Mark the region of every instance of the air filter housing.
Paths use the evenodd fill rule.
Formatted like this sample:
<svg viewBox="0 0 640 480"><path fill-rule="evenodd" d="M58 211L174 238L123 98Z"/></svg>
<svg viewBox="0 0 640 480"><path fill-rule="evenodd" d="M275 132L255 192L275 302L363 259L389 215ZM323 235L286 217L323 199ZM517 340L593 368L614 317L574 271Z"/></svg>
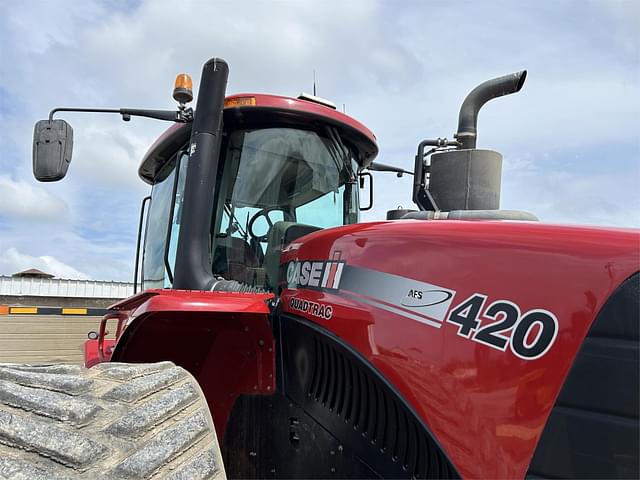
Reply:
<svg viewBox="0 0 640 480"><path fill-rule="evenodd" d="M431 157L430 176L428 188L440 210L446 211L459 210L492 210L499 209L500 203L502 155L496 151L475 149L465 149L434 153Z"/></svg>

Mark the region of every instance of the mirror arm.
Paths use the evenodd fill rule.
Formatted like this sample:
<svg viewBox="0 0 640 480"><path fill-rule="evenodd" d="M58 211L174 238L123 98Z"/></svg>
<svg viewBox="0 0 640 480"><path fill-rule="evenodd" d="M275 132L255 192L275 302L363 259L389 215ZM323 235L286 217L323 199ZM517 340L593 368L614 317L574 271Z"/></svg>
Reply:
<svg viewBox="0 0 640 480"><path fill-rule="evenodd" d="M371 162L367 168L372 171L389 172L396 173L398 177L402 177L402 175L406 174L410 175L414 175L414 172L408 171L398 167L377 162Z"/></svg>
<svg viewBox="0 0 640 480"><path fill-rule="evenodd" d="M49 115L49 121L52 122L55 112L79 112L102 113L116 113L122 115L123 121L129 121L131 116L146 117L166 121L170 121L180 123L185 123L193 121L193 109L189 108L184 108L177 111L167 110L128 109L128 108L117 109L95 108L76 108L60 107L52 110Z"/></svg>

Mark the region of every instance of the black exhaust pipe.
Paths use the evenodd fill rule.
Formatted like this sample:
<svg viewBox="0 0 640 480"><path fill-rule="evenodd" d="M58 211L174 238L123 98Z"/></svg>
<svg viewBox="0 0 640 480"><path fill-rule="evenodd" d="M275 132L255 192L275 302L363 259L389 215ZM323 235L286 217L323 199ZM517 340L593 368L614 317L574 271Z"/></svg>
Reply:
<svg viewBox="0 0 640 480"><path fill-rule="evenodd" d="M213 206L222 132L222 122L225 94L229 70L226 62L218 58L212 58L204 65L201 80L190 140L185 193L180 222L180 228L174 275L173 288L188 290L209 290L214 281L210 248L210 222Z"/></svg>
<svg viewBox="0 0 640 480"><path fill-rule="evenodd" d="M476 148L477 134L477 117L479 111L485 103L494 98L518 92L522 87L526 78L527 73L526 69L518 72L489 80L479 85L472 90L465 99L460 110L458 128L456 138L461 144L461 149L472 149Z"/></svg>

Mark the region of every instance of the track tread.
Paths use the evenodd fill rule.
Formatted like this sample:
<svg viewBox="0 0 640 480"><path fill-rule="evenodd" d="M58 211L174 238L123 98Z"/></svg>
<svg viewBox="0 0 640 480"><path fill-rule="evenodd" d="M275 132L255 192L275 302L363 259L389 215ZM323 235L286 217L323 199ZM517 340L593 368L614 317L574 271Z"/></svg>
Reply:
<svg viewBox="0 0 640 480"><path fill-rule="evenodd" d="M189 447L199 438L205 435L207 430L207 423L204 412L200 411L191 417L182 421L176 425L163 431L132 455L115 467L114 472L118 478L146 478L161 466L167 463Z"/></svg>
<svg viewBox="0 0 640 480"><path fill-rule="evenodd" d="M34 451L65 465L81 468L88 466L92 459L101 455L106 451L106 447L80 434L55 427L46 422L35 420L5 411L0 411L0 442L13 447L30 451Z"/></svg>
<svg viewBox="0 0 640 480"><path fill-rule="evenodd" d="M138 377L158 372L172 368L174 364L170 362L161 362L150 364L133 364L111 363L101 363L93 367L92 369L99 373L104 378L109 378L117 380L127 381Z"/></svg>
<svg viewBox="0 0 640 480"><path fill-rule="evenodd" d="M44 416L63 421L68 421L74 425L85 424L93 418L102 408L91 402L62 393L34 388L12 383L4 380L0 380L0 403L18 408Z"/></svg>
<svg viewBox="0 0 640 480"><path fill-rule="evenodd" d="M155 372L135 379L129 382L123 383L116 386L104 394L103 398L110 400L115 400L129 403L138 400L174 383L188 375L186 371L178 367L174 367L159 372Z"/></svg>
<svg viewBox="0 0 640 480"><path fill-rule="evenodd" d="M64 364L4 364L3 367L9 368L14 370L34 372L37 373L64 374L79 375L82 371L82 367L78 365Z"/></svg>
<svg viewBox="0 0 640 480"><path fill-rule="evenodd" d="M0 458L0 480L70 480L69 477L59 475L38 467L27 461L13 458Z"/></svg>
<svg viewBox="0 0 640 480"><path fill-rule="evenodd" d="M192 385L187 384L159 396L137 407L118 420L109 427L108 431L119 437L139 437L141 433L159 423L163 420L186 407L197 399L197 393Z"/></svg>
<svg viewBox="0 0 640 480"><path fill-rule="evenodd" d="M101 364L89 369L76 366L46 365L16 365L0 364L0 480L43 479L117 478L140 479L203 479L224 478L225 474L212 420L203 394L194 378L184 370L168 361L154 364Z"/></svg>
<svg viewBox="0 0 640 480"><path fill-rule="evenodd" d="M211 450L206 450L205 452L191 460L175 472L169 476L168 480L205 480L215 475L219 467L216 462L215 453Z"/></svg>
<svg viewBox="0 0 640 480"><path fill-rule="evenodd" d="M74 395L82 393L90 389L94 380L80 377L76 375L57 373L51 373L44 371L35 371L23 370L12 368L0 367L0 380L10 381L20 385L36 387L56 391L63 392Z"/></svg>

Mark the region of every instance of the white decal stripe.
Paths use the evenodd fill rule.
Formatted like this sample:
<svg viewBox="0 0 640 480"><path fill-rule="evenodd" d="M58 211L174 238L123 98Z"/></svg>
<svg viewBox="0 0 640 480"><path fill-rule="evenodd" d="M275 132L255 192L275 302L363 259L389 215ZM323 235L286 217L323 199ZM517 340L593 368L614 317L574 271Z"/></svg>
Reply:
<svg viewBox="0 0 640 480"><path fill-rule="evenodd" d="M340 281L342 274L344 266L344 263L340 262L342 263L338 263L332 287L330 288L336 289L340 288L339 287Z"/></svg>
<svg viewBox="0 0 640 480"><path fill-rule="evenodd" d="M321 284L321 285L324 289L327 285L327 282L329 277L332 266L332 263L327 263L325 266L323 278Z"/></svg>
<svg viewBox="0 0 640 480"><path fill-rule="evenodd" d="M367 297L372 298L398 308L439 321L443 321L456 293L455 291L436 285L389 273L354 266L346 264L343 269L339 288ZM442 296L441 301L435 302L427 301L422 304L410 296L413 292L421 292L422 296L437 293Z"/></svg>

